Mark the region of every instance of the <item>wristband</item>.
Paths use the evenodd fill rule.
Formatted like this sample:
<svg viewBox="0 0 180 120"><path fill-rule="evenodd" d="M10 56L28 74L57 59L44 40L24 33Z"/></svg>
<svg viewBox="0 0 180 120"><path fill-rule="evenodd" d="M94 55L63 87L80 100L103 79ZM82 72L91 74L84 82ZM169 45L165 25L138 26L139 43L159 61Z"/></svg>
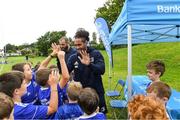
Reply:
<svg viewBox="0 0 180 120"><path fill-rule="evenodd" d="M54 58L54 56L52 55L48 55L52 58Z"/></svg>
<svg viewBox="0 0 180 120"><path fill-rule="evenodd" d="M51 90L51 92L58 92L58 90Z"/></svg>

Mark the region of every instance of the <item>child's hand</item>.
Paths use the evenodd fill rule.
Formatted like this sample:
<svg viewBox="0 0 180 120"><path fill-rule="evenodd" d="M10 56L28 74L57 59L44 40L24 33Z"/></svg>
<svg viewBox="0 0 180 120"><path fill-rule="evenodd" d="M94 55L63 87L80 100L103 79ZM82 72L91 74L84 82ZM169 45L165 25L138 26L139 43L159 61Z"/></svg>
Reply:
<svg viewBox="0 0 180 120"><path fill-rule="evenodd" d="M53 56L56 56L59 51L60 51L60 49L59 45L55 44L57 43L52 43L51 45L51 49L54 51L50 54Z"/></svg>
<svg viewBox="0 0 180 120"><path fill-rule="evenodd" d="M65 53L64 51L60 51L58 52L58 56L60 59L64 59Z"/></svg>
<svg viewBox="0 0 180 120"><path fill-rule="evenodd" d="M51 86L52 85L57 85L58 83L59 77L59 73L55 70L53 70L49 76L48 84Z"/></svg>

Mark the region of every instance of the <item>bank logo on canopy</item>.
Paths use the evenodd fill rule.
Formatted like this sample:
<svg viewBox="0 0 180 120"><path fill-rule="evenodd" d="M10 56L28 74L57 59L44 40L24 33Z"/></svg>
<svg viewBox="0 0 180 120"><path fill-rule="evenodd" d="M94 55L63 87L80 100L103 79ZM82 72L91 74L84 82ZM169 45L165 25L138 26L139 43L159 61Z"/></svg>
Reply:
<svg viewBox="0 0 180 120"><path fill-rule="evenodd" d="M180 6L176 5L168 6L161 5L157 5L157 12L160 13L180 13Z"/></svg>

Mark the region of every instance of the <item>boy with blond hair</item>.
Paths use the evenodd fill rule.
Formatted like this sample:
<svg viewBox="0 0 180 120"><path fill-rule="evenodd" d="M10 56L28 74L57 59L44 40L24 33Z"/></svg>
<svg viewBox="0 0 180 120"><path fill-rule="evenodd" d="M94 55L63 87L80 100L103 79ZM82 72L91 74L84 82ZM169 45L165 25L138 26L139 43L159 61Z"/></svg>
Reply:
<svg viewBox="0 0 180 120"><path fill-rule="evenodd" d="M69 102L70 103L64 104L65 105L59 107L57 113L56 111L55 119L73 119L78 117L82 115L83 113L83 112L79 106L77 102L78 102L78 97L80 92L82 88L82 86L80 82L76 82L72 81L68 84L67 90L67 94Z"/></svg>

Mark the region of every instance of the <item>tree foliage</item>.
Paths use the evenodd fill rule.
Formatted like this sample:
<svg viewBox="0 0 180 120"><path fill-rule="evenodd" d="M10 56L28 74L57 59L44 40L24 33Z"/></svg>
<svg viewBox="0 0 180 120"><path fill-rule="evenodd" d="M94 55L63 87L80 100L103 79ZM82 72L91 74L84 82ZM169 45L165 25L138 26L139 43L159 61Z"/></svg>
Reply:
<svg viewBox="0 0 180 120"><path fill-rule="evenodd" d="M18 50L17 46L13 45L8 43L7 45L6 43L6 52L9 53L16 52L17 48Z"/></svg>
<svg viewBox="0 0 180 120"><path fill-rule="evenodd" d="M37 44L37 48L41 54L41 55L46 56L48 55L48 49L52 48L51 47L51 44L55 42L56 43L58 43L58 41L61 37L66 35L66 31L54 31L52 32L47 32L42 36L37 39L38 40L36 44Z"/></svg>
<svg viewBox="0 0 180 120"><path fill-rule="evenodd" d="M94 31L92 34L92 39L94 40L92 40L96 45L97 43L97 35Z"/></svg>
<svg viewBox="0 0 180 120"><path fill-rule="evenodd" d="M111 28L111 27L115 22L119 15L123 6L124 0L108 0L103 6L103 7L98 8L96 11L96 18L100 17L104 18L107 22L109 26L110 30Z"/></svg>

